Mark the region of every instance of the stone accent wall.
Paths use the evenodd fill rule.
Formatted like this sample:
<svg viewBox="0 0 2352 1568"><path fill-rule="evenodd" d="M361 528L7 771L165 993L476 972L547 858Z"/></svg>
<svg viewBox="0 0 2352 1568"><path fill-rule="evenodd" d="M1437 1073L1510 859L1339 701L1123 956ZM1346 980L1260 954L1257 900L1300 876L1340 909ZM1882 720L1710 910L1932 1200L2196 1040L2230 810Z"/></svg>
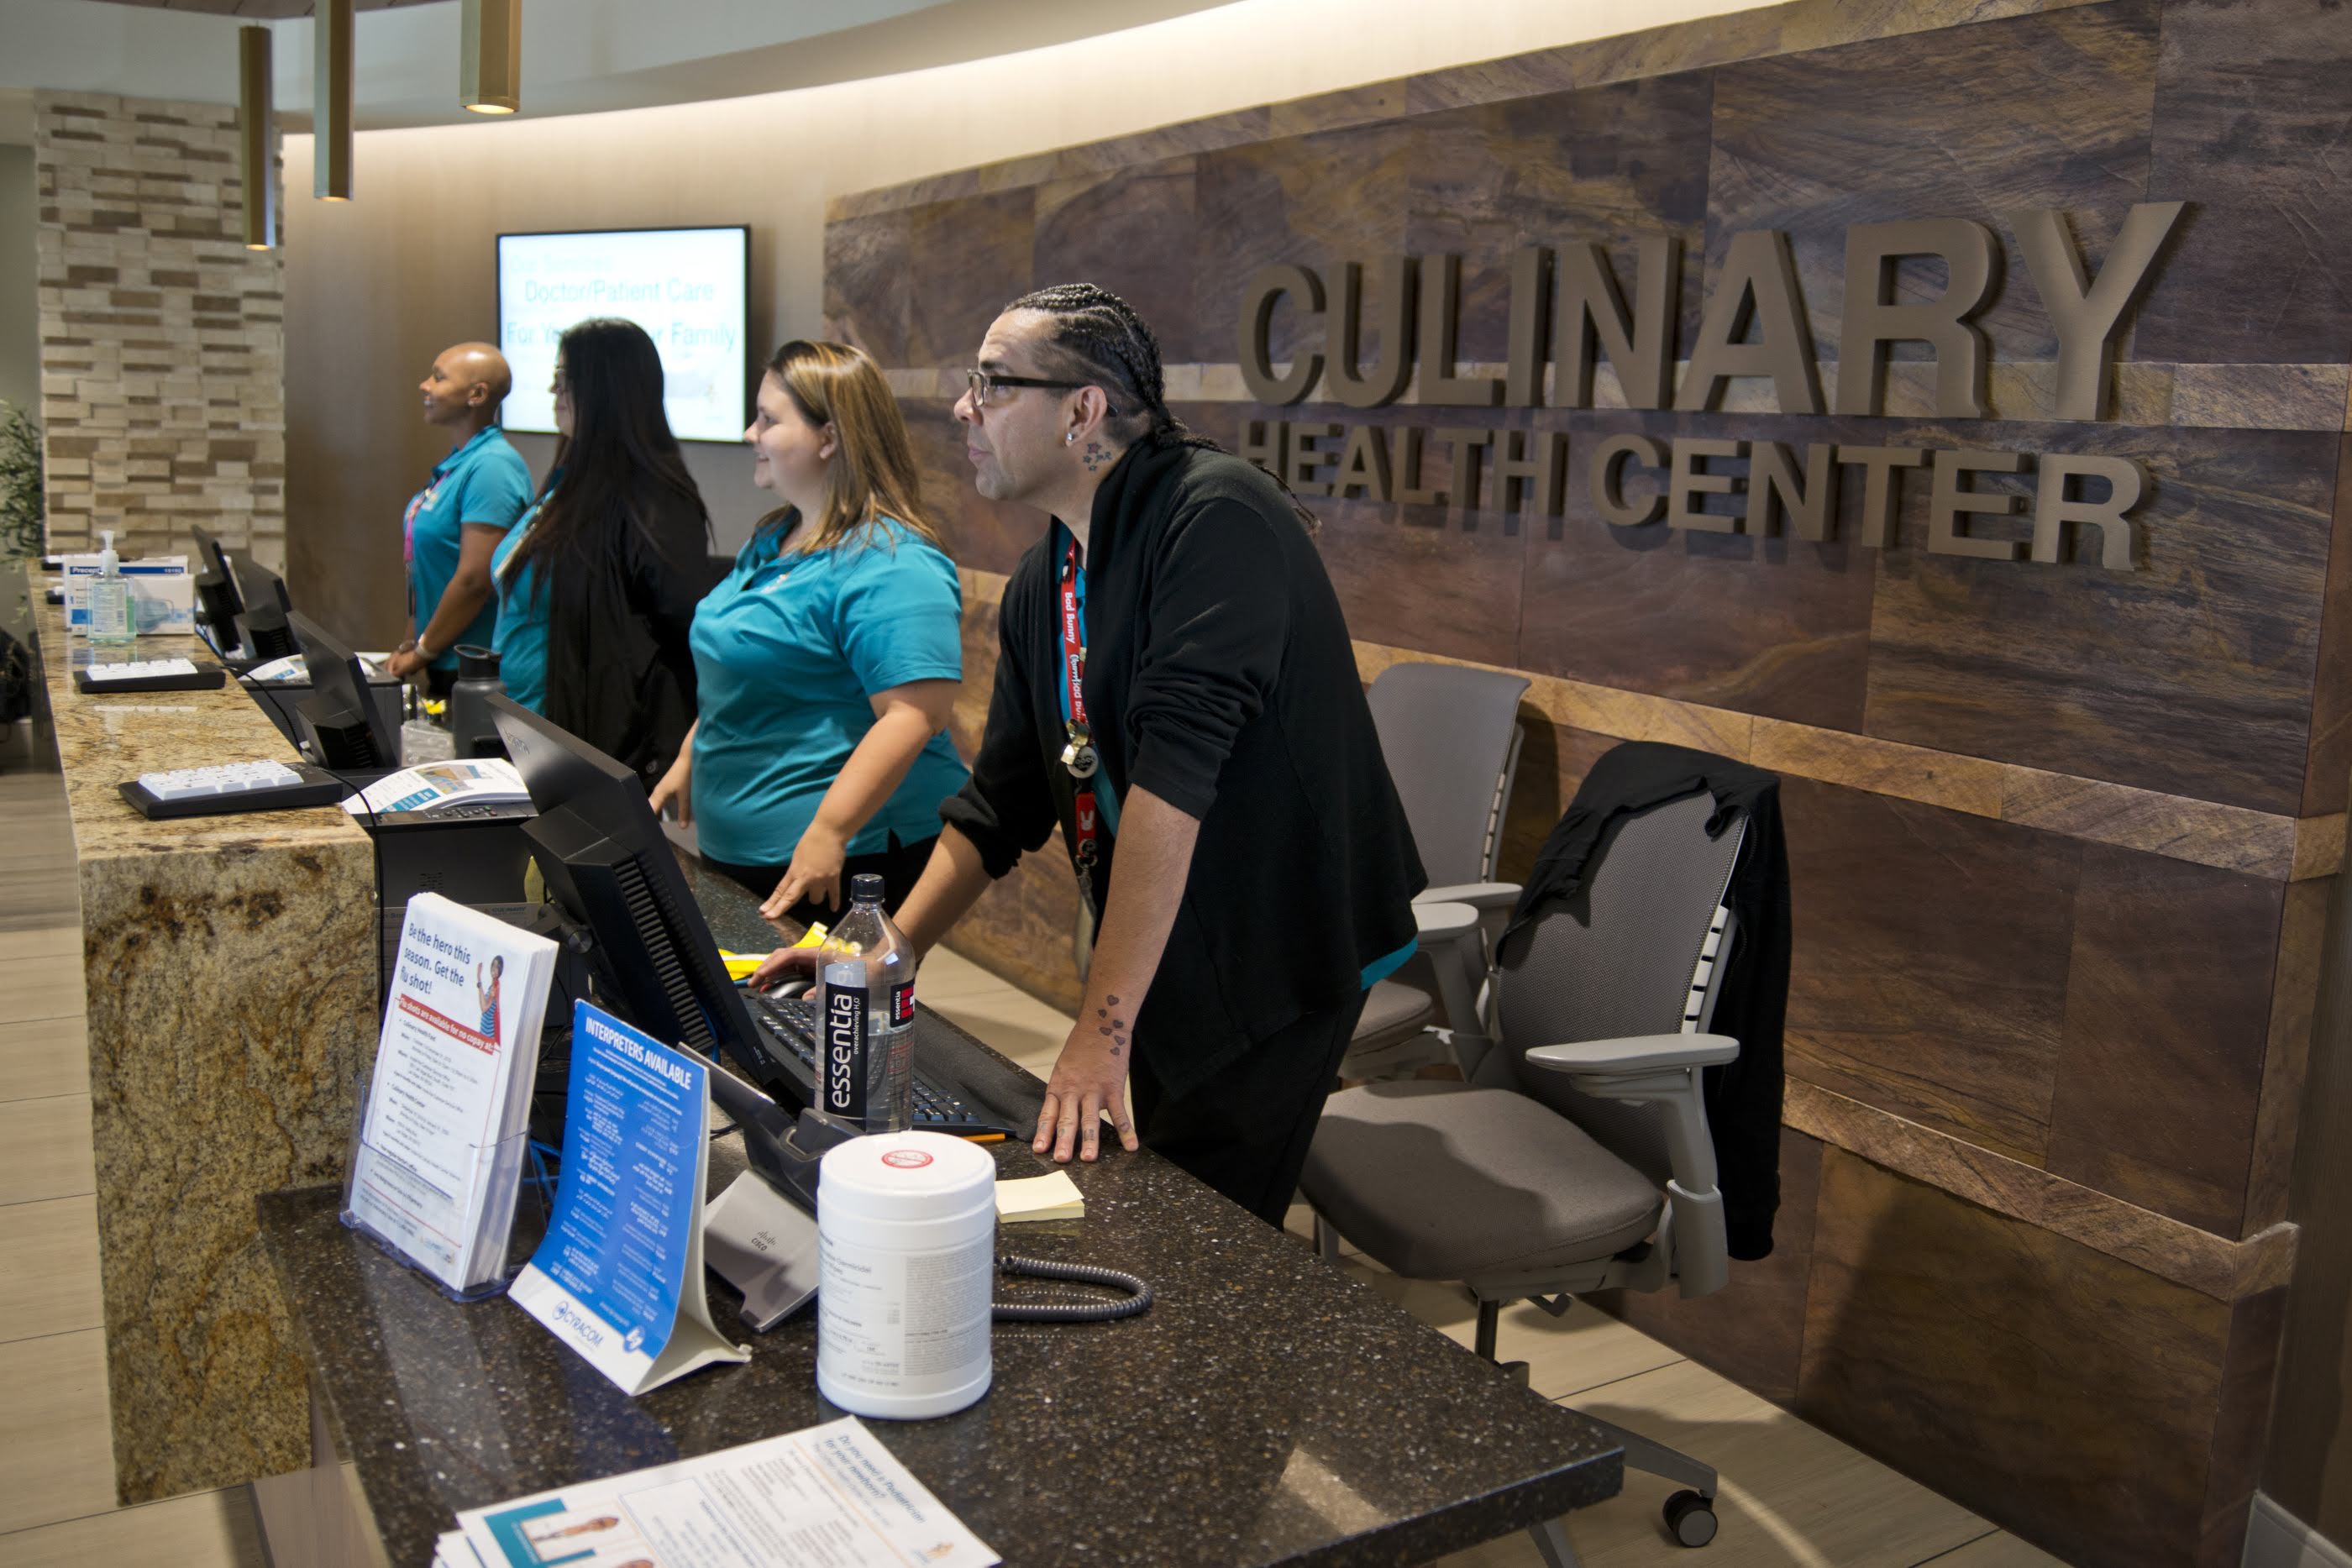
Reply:
<svg viewBox="0 0 2352 1568"><path fill-rule="evenodd" d="M285 558L283 264L280 251L248 252L241 241L243 192L236 107L46 91L34 99L41 427L44 431L49 548L93 549L100 528L114 528L126 553L182 553L194 524L276 566ZM282 185L282 165L273 136L272 179Z"/></svg>

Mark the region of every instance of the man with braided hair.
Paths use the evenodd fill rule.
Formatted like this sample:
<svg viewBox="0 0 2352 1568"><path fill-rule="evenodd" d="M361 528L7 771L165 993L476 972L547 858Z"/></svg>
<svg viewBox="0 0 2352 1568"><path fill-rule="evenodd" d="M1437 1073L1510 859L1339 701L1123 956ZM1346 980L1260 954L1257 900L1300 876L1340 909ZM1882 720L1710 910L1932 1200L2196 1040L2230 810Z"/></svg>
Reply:
<svg viewBox="0 0 2352 1568"><path fill-rule="evenodd" d="M1080 1015L1053 1070L1033 1146L1060 1161L1097 1159L1103 1114L1130 1151L1141 1141L1272 1224L1280 1225L1368 987L1412 951L1412 898L1426 883L1374 732L1341 611L1309 533L1311 522L1274 478L1188 432L1167 411L1158 342L1118 297L1083 283L1044 289L1016 300L990 326L957 409L981 495L1039 507L1055 520L1017 565L1001 605L999 661L982 747L967 787L940 808L947 829L898 921L919 950L929 948L993 881L1061 827L1096 933Z"/></svg>

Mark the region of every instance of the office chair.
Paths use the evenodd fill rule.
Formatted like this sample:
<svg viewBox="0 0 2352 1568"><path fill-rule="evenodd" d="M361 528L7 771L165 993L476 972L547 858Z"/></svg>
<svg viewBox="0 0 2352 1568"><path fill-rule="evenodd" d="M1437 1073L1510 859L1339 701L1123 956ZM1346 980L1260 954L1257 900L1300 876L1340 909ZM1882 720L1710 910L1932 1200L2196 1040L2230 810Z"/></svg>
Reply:
<svg viewBox="0 0 2352 1568"><path fill-rule="evenodd" d="M1601 838L1579 894L1505 938L1486 986L1486 1050L1463 1083L1419 1081L1363 1084L1328 1099L1299 1185L1315 1212L1317 1248L1336 1263L1340 1236L1402 1278L1464 1281L1478 1306L1475 1351L1494 1361L1501 1307L1525 1298L1560 1316L1578 1294L1616 1288L1707 1295L1727 1281L1726 1227L1701 1086L1701 1069L1735 1060L1738 1042L1707 1032L1726 958L1738 934L1724 902L1748 824L1738 817L1712 840L1705 831L1715 803L1705 790L1617 821ZM1685 1484L1664 1507L1667 1525L1685 1545L1703 1545L1715 1534L1713 1469L1604 1422L1631 1466ZM1572 1565L1574 1552L1556 1521L1532 1533L1549 1563Z"/></svg>
<svg viewBox="0 0 2352 1568"><path fill-rule="evenodd" d="M1381 748L1432 885L1416 901L1421 952L1394 976L1373 985L1350 1043L1349 1061L1359 1062L1418 1036L1434 1023L1466 1030L1476 1025L1475 985L1486 966L1485 937L1517 901L1518 886L1493 881L1522 739L1516 711L1528 681L1497 672L1424 663L1393 664L1376 677L1367 695Z"/></svg>

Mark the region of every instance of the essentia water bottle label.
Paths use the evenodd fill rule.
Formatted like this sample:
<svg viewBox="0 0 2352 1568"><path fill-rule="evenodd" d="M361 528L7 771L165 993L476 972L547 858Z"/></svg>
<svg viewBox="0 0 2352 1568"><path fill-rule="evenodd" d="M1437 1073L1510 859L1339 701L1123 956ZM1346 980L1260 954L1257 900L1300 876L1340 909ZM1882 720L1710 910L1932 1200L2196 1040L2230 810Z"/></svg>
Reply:
<svg viewBox="0 0 2352 1568"><path fill-rule="evenodd" d="M914 980L908 979L893 986L890 994L890 1028L902 1029L911 1026L914 1017Z"/></svg>
<svg viewBox="0 0 2352 1568"><path fill-rule="evenodd" d="M866 1112L869 1025L864 964L850 962L829 966L822 972L823 1016L820 1020L823 1047L824 1081L821 1089L822 1106L827 1113L863 1121Z"/></svg>

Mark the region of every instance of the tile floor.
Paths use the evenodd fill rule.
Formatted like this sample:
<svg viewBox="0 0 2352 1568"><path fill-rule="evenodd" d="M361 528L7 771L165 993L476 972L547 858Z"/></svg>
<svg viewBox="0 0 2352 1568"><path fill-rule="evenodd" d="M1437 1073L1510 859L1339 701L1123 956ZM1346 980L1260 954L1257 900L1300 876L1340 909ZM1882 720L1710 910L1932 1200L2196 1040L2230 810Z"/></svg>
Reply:
<svg viewBox="0 0 2352 1568"><path fill-rule="evenodd" d="M0 772L0 1568L98 1562L170 1563L180 1568L267 1568L248 1494L241 1487L121 1510L113 1507L72 855L62 793L56 774ZM1570 1530L1589 1568L1658 1563L1699 1568L2034 1568L2055 1561L1632 1329L1580 1305L1558 1322L1526 1305L1505 1315L1503 1354L1530 1362L1536 1390L1697 1455L1722 1470L1721 1533L1703 1556L1686 1556L1665 1538L1657 1515L1669 1484L1631 1474L1622 1497L1574 1517ZM1041 1075L1050 1067L1069 1019L952 953L929 964L919 985L925 1002ZM1394 1279L1352 1255L1341 1266L1408 1312L1467 1344L1475 1312L1456 1290ZM1446 1558L1445 1568L1511 1568L1541 1561L1522 1537ZM1293 1210L1292 1229L1306 1235L1305 1209Z"/></svg>

